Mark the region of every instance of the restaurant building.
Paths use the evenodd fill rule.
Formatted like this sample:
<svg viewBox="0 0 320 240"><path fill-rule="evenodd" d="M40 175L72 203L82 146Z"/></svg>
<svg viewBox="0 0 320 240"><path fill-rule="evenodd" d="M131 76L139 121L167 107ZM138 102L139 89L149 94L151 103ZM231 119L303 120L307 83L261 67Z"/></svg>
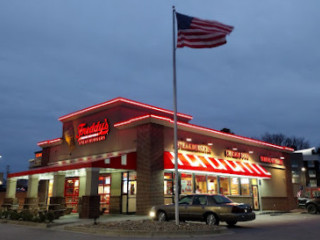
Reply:
<svg viewBox="0 0 320 240"><path fill-rule="evenodd" d="M35 158L30 161L30 168L26 171L9 174L6 202L14 201L17 180L23 178L28 179L28 189L25 206L48 204L70 208L82 218L93 218L101 208L107 213L126 213L147 214L153 205L173 202L174 194L173 111L123 98L117 98L68 114L59 118L62 124L62 137L38 142L41 151L35 152ZM196 125L190 123L192 116L178 112L178 149L179 187L181 195L195 192L224 194L234 200L251 204L255 210L289 210L295 207L291 178L290 155L293 149L272 144Z"/></svg>

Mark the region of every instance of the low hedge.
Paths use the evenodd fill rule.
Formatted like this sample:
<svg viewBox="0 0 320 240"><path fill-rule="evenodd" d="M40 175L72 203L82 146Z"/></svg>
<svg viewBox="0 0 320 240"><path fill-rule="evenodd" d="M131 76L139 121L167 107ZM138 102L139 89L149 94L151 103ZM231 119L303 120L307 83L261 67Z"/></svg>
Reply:
<svg viewBox="0 0 320 240"><path fill-rule="evenodd" d="M54 212L52 211L41 211L39 212L37 211L23 210L19 212L16 210L0 210L0 219L16 220L23 221L27 221L38 222L42 223L47 222L52 223L55 218Z"/></svg>

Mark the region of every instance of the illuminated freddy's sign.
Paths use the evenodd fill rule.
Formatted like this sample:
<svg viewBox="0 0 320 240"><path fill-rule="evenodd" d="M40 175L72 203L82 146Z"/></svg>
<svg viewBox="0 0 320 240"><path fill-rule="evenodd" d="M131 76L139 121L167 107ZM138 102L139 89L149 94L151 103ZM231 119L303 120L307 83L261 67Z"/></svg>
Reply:
<svg viewBox="0 0 320 240"><path fill-rule="evenodd" d="M260 161L263 162L267 163L280 165L284 165L283 160L278 158L267 157L265 156L260 156Z"/></svg>
<svg viewBox="0 0 320 240"><path fill-rule="evenodd" d="M104 119L104 122L99 121L94 123L89 126L88 127L86 123L82 123L78 125L78 133L76 136L79 145L83 145L85 144L92 143L105 140L106 136L109 132L109 125L107 119Z"/></svg>
<svg viewBox="0 0 320 240"><path fill-rule="evenodd" d="M178 141L177 146L178 144L178 149L188 151L204 153L211 153L211 148L206 145L202 145L190 143L182 141Z"/></svg>
<svg viewBox="0 0 320 240"><path fill-rule="evenodd" d="M225 153L226 157L238 159L249 160L249 154L247 153L234 151L230 150L226 150Z"/></svg>

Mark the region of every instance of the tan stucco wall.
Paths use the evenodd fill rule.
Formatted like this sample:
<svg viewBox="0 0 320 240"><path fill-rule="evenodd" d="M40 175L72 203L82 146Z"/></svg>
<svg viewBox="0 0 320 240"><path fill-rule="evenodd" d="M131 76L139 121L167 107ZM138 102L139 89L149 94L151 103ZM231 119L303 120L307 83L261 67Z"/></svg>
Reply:
<svg viewBox="0 0 320 240"><path fill-rule="evenodd" d="M262 179L261 189L261 193L262 197L286 197L287 195L286 182L285 174L285 170L284 169L266 168L272 175L271 179L263 180Z"/></svg>

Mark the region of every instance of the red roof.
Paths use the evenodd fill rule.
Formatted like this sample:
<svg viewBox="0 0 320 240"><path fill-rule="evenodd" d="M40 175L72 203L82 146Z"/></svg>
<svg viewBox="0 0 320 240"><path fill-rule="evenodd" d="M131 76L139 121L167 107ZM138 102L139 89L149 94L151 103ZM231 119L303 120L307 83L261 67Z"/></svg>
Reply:
<svg viewBox="0 0 320 240"><path fill-rule="evenodd" d="M155 112L156 112L161 115L162 114L168 114L173 116L174 112L173 111L162 108L157 107L139 102L127 99L120 97L114 99L88 107L60 117L59 121L65 122L63 121L71 120L75 117L81 116L90 113L115 106L118 104L125 104L136 107ZM191 120L192 116L185 114L181 113L177 113L177 116L187 121Z"/></svg>

